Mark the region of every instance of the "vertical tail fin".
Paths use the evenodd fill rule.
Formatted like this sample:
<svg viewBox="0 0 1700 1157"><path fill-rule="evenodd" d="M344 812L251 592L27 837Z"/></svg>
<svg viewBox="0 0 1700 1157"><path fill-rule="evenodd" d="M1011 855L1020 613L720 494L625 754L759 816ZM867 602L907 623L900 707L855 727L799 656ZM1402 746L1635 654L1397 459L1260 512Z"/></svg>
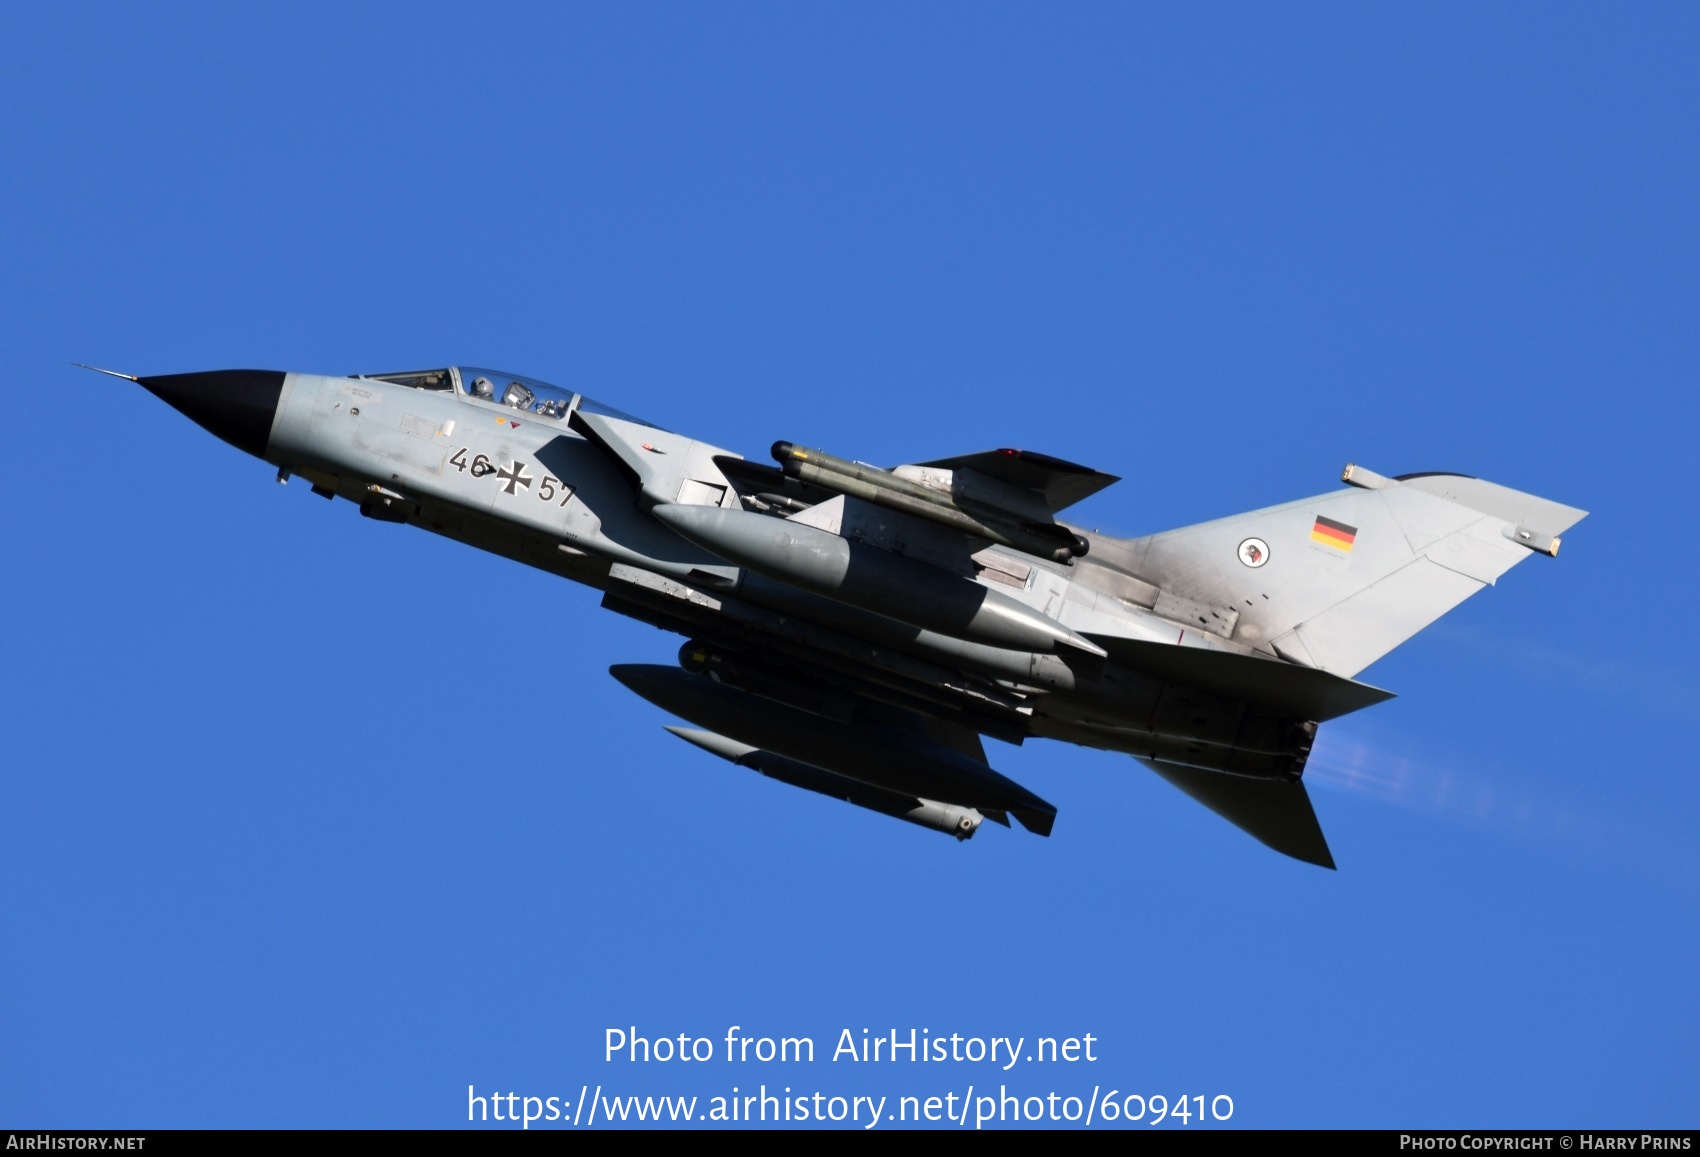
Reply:
<svg viewBox="0 0 1700 1157"><path fill-rule="evenodd" d="M1352 488L1139 539L1095 543L1093 558L1156 586L1167 596L1233 613L1233 639L1293 662L1350 678L1532 554L1557 554L1559 536L1587 512L1474 478L1449 474L1419 474L1390 479L1350 466L1344 476Z"/></svg>

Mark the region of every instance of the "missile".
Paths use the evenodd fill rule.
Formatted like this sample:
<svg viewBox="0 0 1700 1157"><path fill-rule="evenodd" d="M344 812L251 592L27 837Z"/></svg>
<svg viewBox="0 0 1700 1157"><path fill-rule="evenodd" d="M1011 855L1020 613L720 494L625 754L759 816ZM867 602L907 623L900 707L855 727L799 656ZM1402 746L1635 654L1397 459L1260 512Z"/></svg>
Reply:
<svg viewBox="0 0 1700 1157"><path fill-rule="evenodd" d="M979 503L975 511L966 510L953 496L882 469L780 441L774 443L771 453L787 475L804 483L880 505L1052 561L1063 562L1088 553L1089 542L1060 524L1035 522L1011 511L998 511Z"/></svg>
<svg viewBox="0 0 1700 1157"><path fill-rule="evenodd" d="M677 504L654 507L652 516L688 540L737 565L834 600L920 628L996 647L1046 654L1068 647L1102 659L1107 652L1062 624L1013 598L957 574L810 526L749 511Z"/></svg>
<svg viewBox="0 0 1700 1157"><path fill-rule="evenodd" d="M978 760L924 738L870 721L839 722L722 685L711 676L658 665L627 664L610 667L610 673L631 691L668 712L729 739L893 793L979 810L1012 813L1027 829L1048 837L1055 819L1055 807Z"/></svg>
<svg viewBox="0 0 1700 1157"><path fill-rule="evenodd" d="M765 777L955 836L960 841L973 837L984 817L975 809L923 799L883 789L736 741L710 731L668 726L666 731L733 764L753 769Z"/></svg>

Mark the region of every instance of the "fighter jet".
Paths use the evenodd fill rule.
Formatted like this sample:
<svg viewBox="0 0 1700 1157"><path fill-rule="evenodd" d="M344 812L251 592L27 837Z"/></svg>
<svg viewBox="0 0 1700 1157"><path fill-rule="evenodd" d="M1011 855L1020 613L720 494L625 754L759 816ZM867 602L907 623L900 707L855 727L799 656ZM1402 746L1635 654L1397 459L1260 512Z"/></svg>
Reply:
<svg viewBox="0 0 1700 1157"><path fill-rule="evenodd" d="M1335 865L1302 778L1319 725L1393 697L1354 677L1372 663L1531 555L1552 556L1583 511L1469 476L1436 472L1387 476L1349 464L1332 492L1133 540L1092 533L1057 516L1118 478L1044 453L1007 448L882 468L779 440L766 463L675 433L533 377L468 367L342 377L244 369L128 378L226 441L375 521L410 524L603 591L602 607L685 637L676 665L618 664L609 673L632 691L692 726L667 729L700 749L779 781L967 840L987 821L1050 836L1057 808L988 764L982 736L1019 744L1033 736L1128 754L1176 788L1278 852L1331 869Z"/></svg>

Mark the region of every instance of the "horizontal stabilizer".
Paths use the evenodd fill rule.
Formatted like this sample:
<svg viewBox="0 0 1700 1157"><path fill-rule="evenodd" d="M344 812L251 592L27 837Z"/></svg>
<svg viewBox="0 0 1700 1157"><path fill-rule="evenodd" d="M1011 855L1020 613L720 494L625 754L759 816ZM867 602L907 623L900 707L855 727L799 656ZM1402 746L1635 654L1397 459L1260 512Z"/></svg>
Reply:
<svg viewBox="0 0 1700 1157"><path fill-rule="evenodd" d="M1271 848L1296 859L1330 869L1336 867L1303 783L1295 780L1258 779L1178 766L1149 760L1139 760L1178 789Z"/></svg>
<svg viewBox="0 0 1700 1157"><path fill-rule="evenodd" d="M1167 681L1241 701L1288 716L1322 722L1392 699L1394 693L1313 668L1226 651L1101 635L1089 635L1119 663Z"/></svg>
<svg viewBox="0 0 1700 1157"><path fill-rule="evenodd" d="M925 467L953 470L970 470L1001 482L1038 493L1052 513L1062 510L1119 481L1119 477L1047 455L1022 450L1000 449L916 464Z"/></svg>
<svg viewBox="0 0 1700 1157"><path fill-rule="evenodd" d="M1008 813L1014 816L1028 831L1047 837L1051 835L1056 815L1055 809L1047 807L1043 809L1029 808L1011 808Z"/></svg>

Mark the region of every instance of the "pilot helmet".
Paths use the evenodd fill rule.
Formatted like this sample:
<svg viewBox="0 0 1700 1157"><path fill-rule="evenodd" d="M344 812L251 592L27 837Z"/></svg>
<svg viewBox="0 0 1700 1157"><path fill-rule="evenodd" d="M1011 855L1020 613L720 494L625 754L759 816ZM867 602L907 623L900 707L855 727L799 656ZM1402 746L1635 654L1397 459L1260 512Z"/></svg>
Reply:
<svg viewBox="0 0 1700 1157"><path fill-rule="evenodd" d="M479 376L472 384L472 391L474 395L483 398L492 398L494 393L492 383L487 377Z"/></svg>

